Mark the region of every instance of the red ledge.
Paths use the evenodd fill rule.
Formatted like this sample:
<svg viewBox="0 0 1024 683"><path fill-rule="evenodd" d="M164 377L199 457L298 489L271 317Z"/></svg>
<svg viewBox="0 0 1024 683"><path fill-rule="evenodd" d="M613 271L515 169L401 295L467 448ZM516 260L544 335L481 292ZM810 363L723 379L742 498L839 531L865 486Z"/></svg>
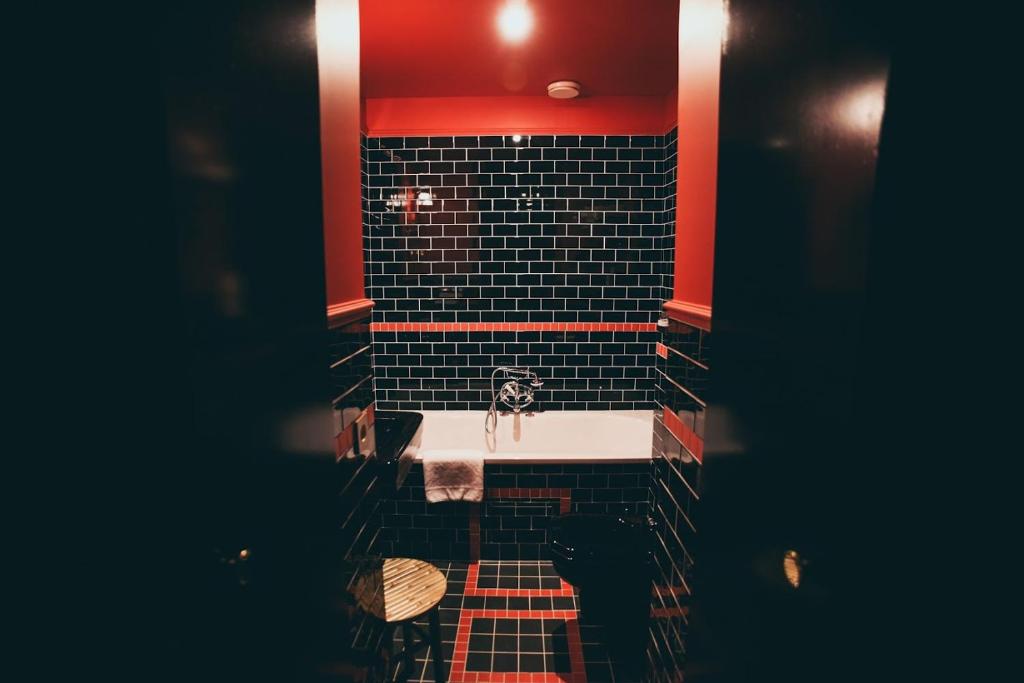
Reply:
<svg viewBox="0 0 1024 683"><path fill-rule="evenodd" d="M375 304L374 301L367 299L357 299L330 305L327 308L327 312L328 328L333 329L354 321L368 314Z"/></svg>
<svg viewBox="0 0 1024 683"><path fill-rule="evenodd" d="M669 300L664 303L663 307L667 316L672 319L677 320L710 332L711 330L711 307L678 300Z"/></svg>

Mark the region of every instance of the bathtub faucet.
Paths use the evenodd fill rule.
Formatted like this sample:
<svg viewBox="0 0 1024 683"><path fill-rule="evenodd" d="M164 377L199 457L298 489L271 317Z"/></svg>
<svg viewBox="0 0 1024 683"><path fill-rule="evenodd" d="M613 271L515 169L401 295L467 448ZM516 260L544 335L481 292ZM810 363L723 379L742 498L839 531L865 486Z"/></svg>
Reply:
<svg viewBox="0 0 1024 683"><path fill-rule="evenodd" d="M490 433L496 432L497 418L497 404L498 400L512 409L515 414L520 413L521 409L528 406L534 402L533 391L543 386L543 382L536 373L529 369L502 367L498 367L491 374L491 384L492 402L485 419L485 432ZM502 372L502 378L507 380L496 393L494 385L495 377Z"/></svg>

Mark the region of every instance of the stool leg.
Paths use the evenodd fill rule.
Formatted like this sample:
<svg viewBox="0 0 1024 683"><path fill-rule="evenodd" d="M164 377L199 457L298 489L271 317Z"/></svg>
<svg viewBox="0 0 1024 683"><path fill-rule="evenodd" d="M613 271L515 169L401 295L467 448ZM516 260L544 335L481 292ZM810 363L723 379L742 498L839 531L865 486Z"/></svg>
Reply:
<svg viewBox="0 0 1024 683"><path fill-rule="evenodd" d="M444 653L442 647L442 643L441 630L439 620L439 609L436 605L429 613L429 620L431 640L431 646L433 653L434 675L436 683L445 683L446 680L444 668Z"/></svg>
<svg viewBox="0 0 1024 683"><path fill-rule="evenodd" d="M391 625L386 625L385 630L384 655L385 657L384 676L388 678L391 674L391 670L394 663L394 647L395 627Z"/></svg>
<svg viewBox="0 0 1024 683"><path fill-rule="evenodd" d="M403 622L402 627L404 644L403 659L403 677L406 681L411 677L414 667L414 642L412 628L410 622Z"/></svg>

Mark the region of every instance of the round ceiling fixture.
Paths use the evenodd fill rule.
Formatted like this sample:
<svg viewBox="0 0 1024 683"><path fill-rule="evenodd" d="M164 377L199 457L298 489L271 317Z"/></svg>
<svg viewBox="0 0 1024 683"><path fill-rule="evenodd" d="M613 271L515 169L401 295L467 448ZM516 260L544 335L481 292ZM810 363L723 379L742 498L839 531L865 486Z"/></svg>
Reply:
<svg viewBox="0 0 1024 683"><path fill-rule="evenodd" d="M579 96L581 87L578 82L566 80L551 82L547 87L547 92L550 97L557 99L571 99Z"/></svg>

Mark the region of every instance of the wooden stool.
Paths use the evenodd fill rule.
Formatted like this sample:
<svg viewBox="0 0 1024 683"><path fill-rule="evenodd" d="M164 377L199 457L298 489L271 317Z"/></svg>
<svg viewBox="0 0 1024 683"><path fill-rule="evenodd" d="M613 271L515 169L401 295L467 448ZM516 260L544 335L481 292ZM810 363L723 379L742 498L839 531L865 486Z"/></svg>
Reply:
<svg viewBox="0 0 1024 683"><path fill-rule="evenodd" d="M405 558L387 558L370 570L361 572L356 579L353 592L360 607L393 627L401 624L403 631L403 675L408 678L414 666L414 654L426 646L432 647L435 679L437 683L445 683L444 666L438 605L446 591L446 579L439 570L427 562ZM429 635L412 622L428 612ZM415 642L413 636L414 631L419 635L419 643Z"/></svg>

